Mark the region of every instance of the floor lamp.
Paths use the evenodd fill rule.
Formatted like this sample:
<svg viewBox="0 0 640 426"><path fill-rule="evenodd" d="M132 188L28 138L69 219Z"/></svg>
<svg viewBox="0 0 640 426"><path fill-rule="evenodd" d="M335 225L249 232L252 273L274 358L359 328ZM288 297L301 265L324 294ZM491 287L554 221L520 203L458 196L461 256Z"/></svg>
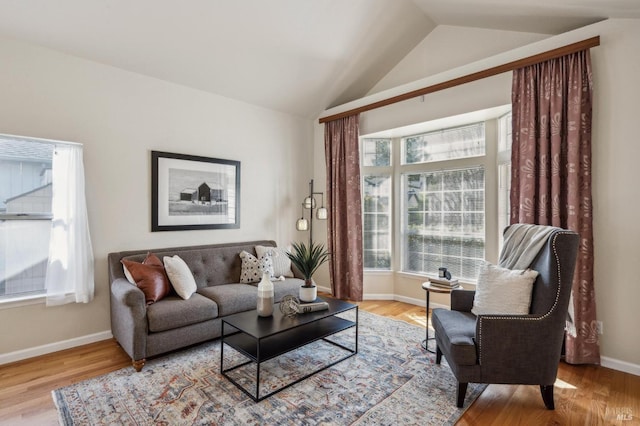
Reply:
<svg viewBox="0 0 640 426"><path fill-rule="evenodd" d="M314 182L312 178L309 183L309 196L305 198L302 204L302 217L296 221L296 229L299 231L309 231L309 247L311 247L313 243L313 228L314 210L316 210L315 214L317 219L322 220L326 220L328 216L328 212L324 205L324 196L323 192L314 192ZM320 207L317 207L315 195L321 195L321 200ZM309 219L305 219L305 210L309 210Z"/></svg>

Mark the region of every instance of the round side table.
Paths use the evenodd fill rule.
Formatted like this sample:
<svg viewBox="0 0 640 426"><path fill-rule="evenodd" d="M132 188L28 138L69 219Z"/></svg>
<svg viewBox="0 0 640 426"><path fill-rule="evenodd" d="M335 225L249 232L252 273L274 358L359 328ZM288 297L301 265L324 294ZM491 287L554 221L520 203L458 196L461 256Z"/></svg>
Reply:
<svg viewBox="0 0 640 426"><path fill-rule="evenodd" d="M426 338L421 343L422 348L431 353L435 353L435 350L429 349L428 344L429 340L435 340L435 336L433 337L429 337L429 316L430 294L431 292L438 293L443 293L450 294L453 289L448 289L436 286L431 285L430 281L422 282L422 289L425 290L426 296Z"/></svg>

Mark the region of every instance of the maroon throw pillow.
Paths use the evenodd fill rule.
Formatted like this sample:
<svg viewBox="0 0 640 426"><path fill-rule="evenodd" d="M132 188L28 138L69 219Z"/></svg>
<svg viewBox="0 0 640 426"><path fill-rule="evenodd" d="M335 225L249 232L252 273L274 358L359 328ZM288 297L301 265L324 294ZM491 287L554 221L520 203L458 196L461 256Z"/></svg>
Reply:
<svg viewBox="0 0 640 426"><path fill-rule="evenodd" d="M165 267L162 261L154 254L152 252L148 252L146 257L143 261L142 263L146 265L157 266Z"/></svg>
<svg viewBox="0 0 640 426"><path fill-rule="evenodd" d="M146 304L149 305L160 300L169 294L170 288L169 280L164 268L162 261L156 256L150 252L142 263L123 259L121 261L126 267L139 288L142 290L145 295Z"/></svg>

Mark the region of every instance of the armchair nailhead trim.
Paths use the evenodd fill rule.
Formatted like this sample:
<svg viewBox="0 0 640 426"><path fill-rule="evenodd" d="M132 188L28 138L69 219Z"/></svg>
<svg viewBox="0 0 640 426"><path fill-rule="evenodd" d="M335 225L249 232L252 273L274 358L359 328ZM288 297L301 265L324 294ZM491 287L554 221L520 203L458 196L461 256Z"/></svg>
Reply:
<svg viewBox="0 0 640 426"><path fill-rule="evenodd" d="M559 234L572 234L568 232L558 232L553 235L552 244L552 248L557 266L558 284L556 295L554 303L548 312L541 316L522 316L518 317L510 316L504 316L482 315L478 316L478 340L479 364L482 365L482 328L484 319L491 320L513 320L536 321L542 320L549 316L556 308L559 300L561 285L561 279L560 264L556 244L556 239Z"/></svg>

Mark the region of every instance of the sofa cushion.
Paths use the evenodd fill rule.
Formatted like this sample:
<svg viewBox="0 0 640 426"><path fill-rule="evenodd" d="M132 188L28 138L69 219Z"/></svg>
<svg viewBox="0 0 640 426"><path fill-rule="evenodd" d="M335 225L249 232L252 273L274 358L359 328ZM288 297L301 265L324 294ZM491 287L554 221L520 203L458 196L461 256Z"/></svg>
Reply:
<svg viewBox="0 0 640 426"><path fill-rule="evenodd" d="M121 261L128 271L138 287L142 290L145 295L145 300L148 305L152 304L160 300L169 294L170 288L169 281L162 263L163 262L150 252L142 263L124 259Z"/></svg>
<svg viewBox="0 0 640 426"><path fill-rule="evenodd" d="M438 308L433 310L432 322L439 344L446 346L441 348L442 352L447 353L452 357L451 361L458 365L477 365L477 353L474 339L476 327L476 316L469 312L452 311Z"/></svg>
<svg viewBox="0 0 640 426"><path fill-rule="evenodd" d="M189 299L194 292L198 289L194 278L187 264L179 256L175 255L173 257L165 256L163 260L166 272L171 284L178 295L183 299Z"/></svg>
<svg viewBox="0 0 640 426"><path fill-rule="evenodd" d="M244 311L256 309L257 305L257 286L246 284L226 284L224 285L217 285L199 289L197 293L212 300L218 305L219 311L219 316L224 316Z"/></svg>
<svg viewBox="0 0 640 426"><path fill-rule="evenodd" d="M189 299L185 300L176 296L169 296L147 307L147 313L149 332L159 332L177 328L217 318L218 314L218 307L216 303L210 299L194 293Z"/></svg>

